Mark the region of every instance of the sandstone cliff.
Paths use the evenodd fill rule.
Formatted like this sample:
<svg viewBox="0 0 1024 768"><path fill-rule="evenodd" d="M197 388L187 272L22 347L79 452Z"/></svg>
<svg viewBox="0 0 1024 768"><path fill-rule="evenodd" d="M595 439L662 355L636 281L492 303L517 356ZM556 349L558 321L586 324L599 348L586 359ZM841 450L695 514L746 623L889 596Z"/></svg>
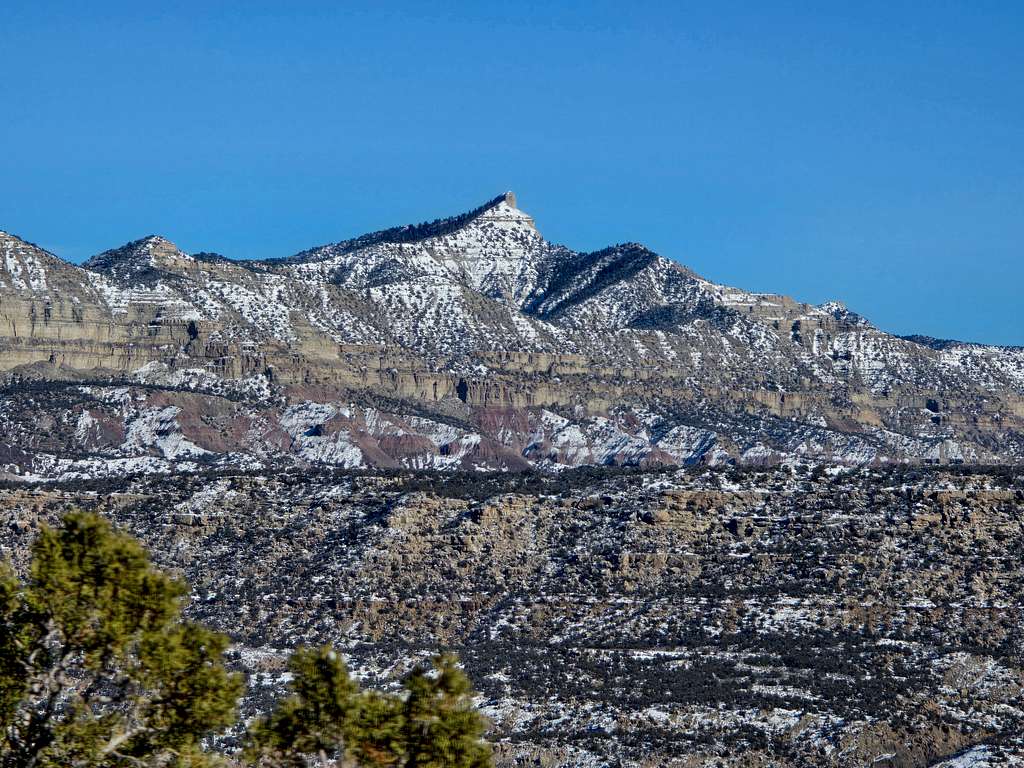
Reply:
<svg viewBox="0 0 1024 768"><path fill-rule="evenodd" d="M312 460L302 441L334 434L334 448L314 451L318 460L392 466L505 466L604 463L776 462L794 457L853 463L904 461L996 463L1024 458L1024 349L930 343L888 335L836 302L816 307L781 296L751 293L715 284L635 243L582 254L547 242L509 192L462 216L374 233L274 261L234 261L211 254L186 255L165 238L148 236L74 266L12 235L0 232L0 371L5 372L3 423L7 473L35 475L109 469L135 457L151 467L172 467L178 458L150 442L95 445L74 437L78 424L101 417L126 435L154 413L154 393L185 415L166 427L197 447L208 461ZM37 435L27 442L10 438L31 431L40 410L65 426L69 436ZM232 429L189 413L194 404L236 414ZM294 410L331 415L293 435L288 426ZM26 405L26 381L37 391Z"/></svg>

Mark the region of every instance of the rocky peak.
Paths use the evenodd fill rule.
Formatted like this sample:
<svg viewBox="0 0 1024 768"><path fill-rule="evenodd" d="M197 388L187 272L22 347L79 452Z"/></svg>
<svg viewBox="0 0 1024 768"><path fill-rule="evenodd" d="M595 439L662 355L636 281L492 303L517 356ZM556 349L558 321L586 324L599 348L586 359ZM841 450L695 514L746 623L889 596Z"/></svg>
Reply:
<svg viewBox="0 0 1024 768"><path fill-rule="evenodd" d="M262 263L309 263L327 260L345 254L384 244L417 244L427 240L458 234L475 224L490 225L489 229L499 229L529 231L535 238L538 234L532 218L517 208L515 195L511 192L506 192L473 209L458 215L415 224L408 224L369 233L351 239L312 248L285 259L278 260L272 259Z"/></svg>
<svg viewBox="0 0 1024 768"><path fill-rule="evenodd" d="M869 325L868 321L861 315L849 309L843 302L834 300L819 305L818 309L832 316L839 321L851 325Z"/></svg>
<svg viewBox="0 0 1024 768"><path fill-rule="evenodd" d="M524 228L537 232L534 219L518 208L515 194L510 191L496 198L482 208L477 216L475 216L471 223L492 224L505 229L515 229Z"/></svg>
<svg viewBox="0 0 1024 768"><path fill-rule="evenodd" d="M48 289L47 272L56 269L67 268L66 264L57 257L41 248L5 231L0 230L0 287L8 287L18 291L42 292Z"/></svg>
<svg viewBox="0 0 1024 768"><path fill-rule="evenodd" d="M0 249L9 250L20 249L30 249L41 252L45 252L39 246L24 240L18 236L4 230L0 230Z"/></svg>
<svg viewBox="0 0 1024 768"><path fill-rule="evenodd" d="M161 236L152 235L129 243L118 248L105 251L92 257L82 265L86 269L103 274L118 281L139 282L150 282L158 277L161 273L181 268L193 262L192 258L183 252L172 242Z"/></svg>
<svg viewBox="0 0 1024 768"><path fill-rule="evenodd" d="M472 288L494 298L504 299L517 303L535 287L538 270L552 249L537 230L533 219L517 207L515 194L507 191L461 218L456 226L431 238L427 244L431 251L462 274L463 279Z"/></svg>

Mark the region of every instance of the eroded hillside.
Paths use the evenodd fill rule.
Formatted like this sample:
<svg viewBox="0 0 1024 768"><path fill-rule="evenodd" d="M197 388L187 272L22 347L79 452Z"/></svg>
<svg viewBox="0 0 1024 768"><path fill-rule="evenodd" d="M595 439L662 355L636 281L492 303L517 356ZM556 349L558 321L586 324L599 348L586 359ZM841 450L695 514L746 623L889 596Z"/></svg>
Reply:
<svg viewBox="0 0 1024 768"><path fill-rule="evenodd" d="M779 295L752 293L714 283L634 242L583 254L548 242L509 192L461 216L377 232L272 261L231 260L211 253L185 254L164 237L144 237L75 266L15 236L0 232L0 470L11 476L46 478L196 471L198 465L243 468L317 464L390 468L558 468L583 464L635 465L713 463L770 464L802 457L854 465L882 462L1018 462L1024 459L1024 350L892 336L835 301L816 307Z"/></svg>
<svg viewBox="0 0 1024 768"><path fill-rule="evenodd" d="M261 708L280 685L283 659L297 643L337 642L363 675L387 681L438 647L457 648L483 696L503 765L594 766L931 766L965 751L976 766L1023 760L1021 691L1024 684L1024 572L1018 567L1024 543L1024 476L1015 470L848 470L803 467L794 470L714 469L627 471L574 470L560 476L510 473L468 475L344 472L210 475L9 487L0 494L3 554L21 565L38 524L75 505L98 509L144 540L162 564L181 571L194 586L189 614L231 634L237 645L236 662L250 673L249 713Z"/></svg>

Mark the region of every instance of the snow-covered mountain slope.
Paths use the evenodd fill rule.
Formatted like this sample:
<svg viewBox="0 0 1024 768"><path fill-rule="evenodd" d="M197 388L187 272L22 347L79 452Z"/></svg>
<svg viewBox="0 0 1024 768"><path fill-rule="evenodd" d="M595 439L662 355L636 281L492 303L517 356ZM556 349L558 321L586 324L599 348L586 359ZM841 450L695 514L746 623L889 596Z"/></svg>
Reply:
<svg viewBox="0 0 1024 768"><path fill-rule="evenodd" d="M200 391L204 396L247 401L248 417L285 431L280 410L308 402L359 415L331 422L352 448L306 449L302 435L281 440L239 439L236 451L225 451L207 434L181 437L202 448L207 461L229 454L302 461L417 466L498 466L715 461L781 461L801 457L848 461L1020 461L1024 454L1024 350L891 336L836 301L816 307L779 295L753 293L716 284L634 242L583 254L547 241L509 192L459 216L377 232L270 261L234 261L210 254L187 255L163 237L151 236L95 256L79 268L7 233L0 236L0 370L9 371L8 394L17 395L26 380ZM106 445L107 458L162 454L159 442ZM23 420L10 400L4 417L11 431ZM32 463L18 459L10 472L33 472ZM123 413L119 430L131 430L134 416ZM65 405L65 417L82 412L79 405ZM461 430L449 436L442 425L453 423ZM23 446L9 439L8 448L18 455ZM51 444L48 456L67 452Z"/></svg>

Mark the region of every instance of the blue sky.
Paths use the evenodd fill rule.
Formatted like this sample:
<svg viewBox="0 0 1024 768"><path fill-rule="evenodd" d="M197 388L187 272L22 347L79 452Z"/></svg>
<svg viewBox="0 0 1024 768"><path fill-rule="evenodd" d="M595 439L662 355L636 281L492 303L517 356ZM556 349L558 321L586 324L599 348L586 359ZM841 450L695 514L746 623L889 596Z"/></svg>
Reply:
<svg viewBox="0 0 1024 768"><path fill-rule="evenodd" d="M6 0L0 45L0 226L74 260L150 233L163 234L187 251L214 250L236 258L278 256L378 228L458 213L511 188L548 238L582 250L635 239L717 281L819 302L838 297L888 331L1024 345L1024 5L1018 2L706 3L587 2L441 3L168 3L159 11L138 3L28 3Z"/></svg>

